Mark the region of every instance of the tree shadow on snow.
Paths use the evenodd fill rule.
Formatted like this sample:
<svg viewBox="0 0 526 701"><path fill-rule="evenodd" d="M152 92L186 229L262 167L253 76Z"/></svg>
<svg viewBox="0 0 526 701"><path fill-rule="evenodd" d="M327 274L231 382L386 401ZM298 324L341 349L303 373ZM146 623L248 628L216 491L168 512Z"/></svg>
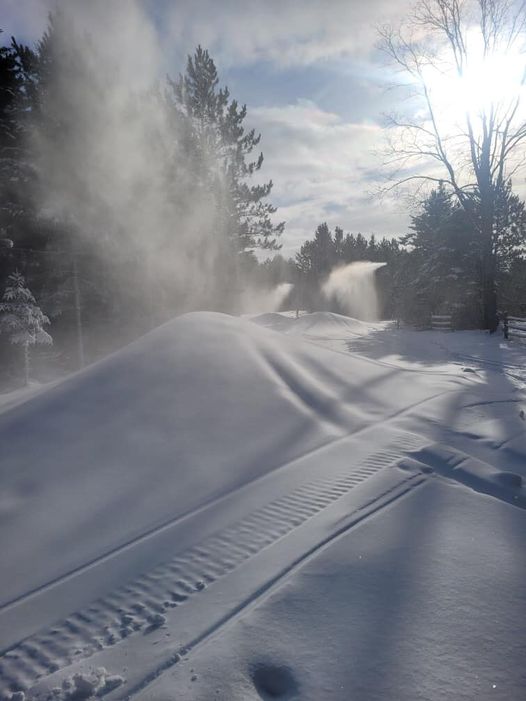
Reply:
<svg viewBox="0 0 526 701"><path fill-rule="evenodd" d="M476 697L476 685L489 697L493 689L483 685L492 676L501 676L499 645L508 646L506 625L513 629L513 620L498 620L498 612L486 609L485 584L513 602L512 609L518 620L525 620L526 600L516 589L513 576L506 571L526 573L526 552L524 548L525 517L521 517L514 505L514 494L520 493L522 506L526 492L526 392L520 389L505 346L480 333L472 355L468 348L462 363L459 352L450 349L446 335L387 329L347 342L348 351L376 360L391 362L395 358L430 372L453 360L457 365L460 378L466 365L475 372L463 375L467 381L444 397L441 421L414 411L407 430L414 430L415 424L430 441L431 449L410 454L412 458L431 466L435 473L423 499L407 497L394 528L382 531L381 556L360 562L359 587L362 626L350 637L349 687L363 699L390 698L394 689L417 689L421 699L433 690L433 673L447 679L447 666L461 669L463 651L470 650L462 678L470 679L475 686L463 692ZM441 558L440 538L456 538L448 523L454 519L454 494L467 500L478 499L483 514L478 528L460 515L459 521L466 530L458 534L459 546L455 580L448 582L450 562ZM482 597L479 606L486 638L473 639L464 602L455 600L455 590L459 585L463 597ZM458 484L455 468L472 463L475 477L489 482L480 488L467 477ZM509 646L506 667L515 669L524 682L517 644ZM428 592L422 591L422 575L429 568L436 570ZM425 647L436 659L431 669L419 667L421 662L429 663ZM444 489L443 476L454 478L447 482L465 493ZM415 634L421 639L422 655L410 642ZM492 510L491 501L497 498L508 503ZM469 658L482 663L479 669L469 669ZM484 341L493 344L490 359L485 352ZM367 678L367 687L357 688L356 679ZM458 698L464 698L461 688L449 690ZM452 455L452 465L439 465L447 460ZM484 473L486 464L495 471ZM480 542L489 534L489 543ZM466 542L471 537L472 549Z"/></svg>

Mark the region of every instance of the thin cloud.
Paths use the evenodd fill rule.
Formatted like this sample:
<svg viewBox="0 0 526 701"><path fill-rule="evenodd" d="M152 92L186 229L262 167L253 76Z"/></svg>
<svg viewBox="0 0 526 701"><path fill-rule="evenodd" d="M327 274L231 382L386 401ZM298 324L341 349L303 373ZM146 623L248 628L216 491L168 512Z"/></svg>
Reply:
<svg viewBox="0 0 526 701"><path fill-rule="evenodd" d="M288 222L284 239L284 253L288 254L298 247L320 222L327 221L331 226L340 225L346 230L390 236L405 233L408 221L407 213L397 200L387 197L381 202L367 194L378 162L374 152L382 136L382 128L374 123L358 123L346 122L339 115L325 111L311 101L303 100L292 105L253 109L250 114L251 123L263 134L263 149L266 156L265 173L274 179L274 200L280 205L279 216Z"/></svg>
<svg viewBox="0 0 526 701"><path fill-rule="evenodd" d="M140 84L156 74L160 79L167 70L172 75L183 68L185 54L192 51L198 43L208 47L222 75L231 66L253 65L252 79L257 81L258 62L271 62L276 70L276 79L280 81L280 70L288 66L322 65L329 61L349 77L349 102L359 98L363 119L348 121L335 111L321 108L314 100L298 99L286 105L276 106L267 91L264 107L249 104L247 123L261 132L265 163L262 173L264 179L272 177L275 183L272 199L279 207L277 218L288 222L283 239L284 251L293 251L324 220L349 230L387 234L404 233L408 216L393 199L379 204L365 194L373 187L379 162L374 155L383 137L382 128L376 123L379 83L378 74L365 76L365 68L375 68L368 57L377 38L375 25L393 18L406 8L410 1L371 0L367 3L344 0L266 0L245 0L242 4L237 0L169 0L114 0L110 3L92 0L89 3L77 2L79 20L87 31L104 31L99 46L119 44L119 55L132 58L130 65L122 68L131 82ZM7 11L3 12L6 31L23 31L24 37L32 32L37 40L45 27L47 14L57 3L53 0L7 0ZM130 4L136 9L137 22L132 34L119 35L119 18L122 12L129 16ZM356 98L351 85L357 73L367 81L367 88ZM139 48L145 45L150 48L146 55Z"/></svg>
<svg viewBox="0 0 526 701"><path fill-rule="evenodd" d="M47 23L48 13L54 8L56 4L53 0L3 0L2 5L2 14L0 27L8 35L13 35L20 41L27 43L31 43L35 40L39 39L43 32Z"/></svg>
<svg viewBox="0 0 526 701"><path fill-rule="evenodd" d="M409 0L370 0L366 3L343 0L328 0L324 3L317 0L244 0L243 4L236 0L194 0L160 3L156 0L146 0L146 5L154 8L170 39L193 47L197 42L207 46L224 66L261 61L271 61L281 66L307 64L332 57L369 53L376 40L376 24L396 18L409 4Z"/></svg>

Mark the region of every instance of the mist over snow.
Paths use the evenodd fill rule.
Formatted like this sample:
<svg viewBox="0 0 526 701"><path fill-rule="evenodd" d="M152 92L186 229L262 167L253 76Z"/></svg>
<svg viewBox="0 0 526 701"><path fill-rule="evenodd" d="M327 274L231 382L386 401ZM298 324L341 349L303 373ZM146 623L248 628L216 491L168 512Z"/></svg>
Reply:
<svg viewBox="0 0 526 701"><path fill-rule="evenodd" d="M53 109L57 115L63 115L75 125L73 133L62 135L63 148L57 154L54 142L45 131L35 130L34 139L39 156L39 167L47 175L39 194L41 208L46 215L74 226L80 235L84 245L97 249L106 246L109 271L118 271L117 263L132 257L139 258L144 265L136 266L143 276L135 279L132 284L145 290L156 283L154 277L176 276L184 287L197 293L209 273L205 256L198 262L192 258L190 242L198 243L212 223L212 212L208 211L205 202L192 202L183 213L166 188L165 173L171 161L180 159L170 131L169 115L162 101L153 89L159 77L160 57L154 28L138 3L131 1L125 15L110 4L73 2L60 5L54 51L76 58L74 64L51 77ZM175 254L168 246L175 229L182 245ZM148 101L138 99L142 91L150 91Z"/></svg>
<svg viewBox="0 0 526 701"><path fill-rule="evenodd" d="M42 106L47 119L31 131L30 146L35 155L39 178L34 197L38 213L52 225L73 233L71 247L104 260L101 269L114 286L147 310L153 325L178 311L200 308L228 309L245 308L236 297L252 295L250 280L239 272L242 263L237 254L238 237L244 236L250 250L250 232L237 233L226 218L240 206L230 186L230 174L221 157L236 158L231 146L217 146L215 133L185 123L175 98L175 84L163 80L165 61L159 29L144 3L133 0L109 4L98 0L87 3L76 0L59 4L52 21L50 38L44 38L44 48L56 69L46 78L46 91ZM53 123L62 124L59 149ZM185 63L172 67L174 82ZM189 148L191 138L200 144L198 153ZM270 309L280 302L270 301ZM257 161L258 151L251 156Z"/></svg>

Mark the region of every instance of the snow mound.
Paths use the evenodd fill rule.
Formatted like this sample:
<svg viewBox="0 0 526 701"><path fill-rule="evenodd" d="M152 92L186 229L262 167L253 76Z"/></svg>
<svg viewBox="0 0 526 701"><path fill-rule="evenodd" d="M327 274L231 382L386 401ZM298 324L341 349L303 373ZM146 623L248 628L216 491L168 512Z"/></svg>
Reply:
<svg viewBox="0 0 526 701"><path fill-rule="evenodd" d="M293 328L296 320L290 316L276 312L270 312L250 317L251 320L261 326L279 331L286 332Z"/></svg>
<svg viewBox="0 0 526 701"><path fill-rule="evenodd" d="M306 333L314 335L330 336L335 334L344 334L348 333L361 335L367 332L370 327L370 323L367 323L354 318L330 312L315 312L298 318L294 327L294 333Z"/></svg>
<svg viewBox="0 0 526 701"><path fill-rule="evenodd" d="M289 313L268 313L252 317L252 321L259 325L285 333L296 335L304 335L331 337L340 337L348 335L366 335L375 325L370 322L366 322L350 317L330 312L314 312L300 315L298 319L291 317Z"/></svg>
<svg viewBox="0 0 526 701"><path fill-rule="evenodd" d="M185 315L157 329L113 355L24 402L0 413L0 442L2 446L0 512L2 524L0 551L4 574L0 605L6 604L192 510L327 443L385 418L435 391L430 380L414 378L408 385L405 375L361 358L346 356L261 327L249 321L220 314L203 312ZM344 317L328 316L335 324L354 323ZM327 321L327 315L310 315L316 319Z"/></svg>

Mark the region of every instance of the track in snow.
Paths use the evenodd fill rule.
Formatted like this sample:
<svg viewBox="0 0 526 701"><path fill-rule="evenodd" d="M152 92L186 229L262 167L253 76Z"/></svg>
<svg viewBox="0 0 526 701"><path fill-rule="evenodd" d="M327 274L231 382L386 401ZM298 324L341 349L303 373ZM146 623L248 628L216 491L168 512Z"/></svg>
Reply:
<svg viewBox="0 0 526 701"><path fill-rule="evenodd" d="M82 660L153 631L162 626L172 610L198 599L202 592L281 539L294 531L383 468L395 463L407 452L422 447L426 441L413 434L400 434L387 448L372 454L344 472L304 483L233 524L208 537L81 610L27 638L4 653L0 658L0 699L8 699L11 691L30 688L39 680Z"/></svg>

